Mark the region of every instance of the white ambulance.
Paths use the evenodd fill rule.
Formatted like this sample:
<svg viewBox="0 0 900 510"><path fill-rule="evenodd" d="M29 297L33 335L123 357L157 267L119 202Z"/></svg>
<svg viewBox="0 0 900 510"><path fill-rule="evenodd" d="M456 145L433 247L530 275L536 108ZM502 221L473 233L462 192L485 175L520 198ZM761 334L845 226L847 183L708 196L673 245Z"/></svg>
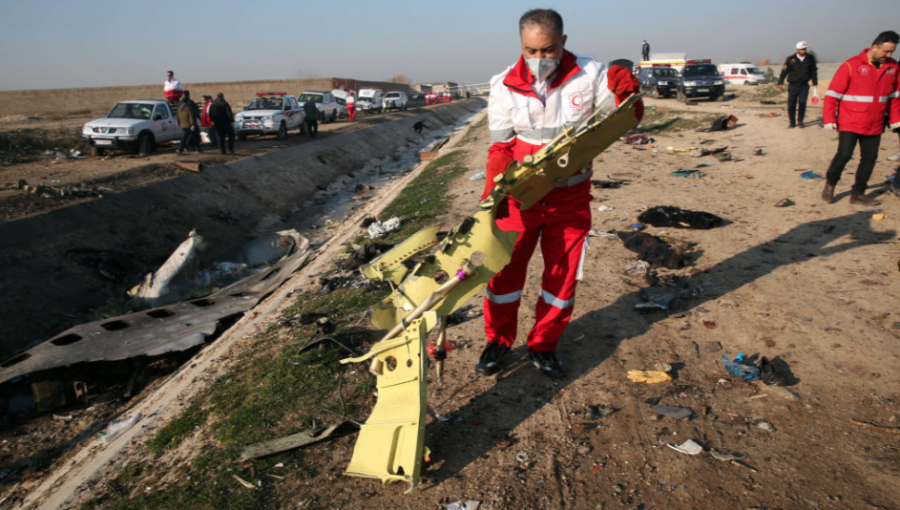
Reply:
<svg viewBox="0 0 900 510"><path fill-rule="evenodd" d="M737 85L759 85L763 83L765 79L765 73L750 62L741 62L739 63L725 63L719 64L718 68L726 83Z"/></svg>

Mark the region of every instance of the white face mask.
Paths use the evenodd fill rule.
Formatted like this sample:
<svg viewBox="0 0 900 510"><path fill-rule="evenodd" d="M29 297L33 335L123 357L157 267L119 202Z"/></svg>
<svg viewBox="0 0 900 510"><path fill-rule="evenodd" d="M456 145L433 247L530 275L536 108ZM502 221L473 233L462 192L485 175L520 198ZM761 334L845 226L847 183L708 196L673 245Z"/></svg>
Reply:
<svg viewBox="0 0 900 510"><path fill-rule="evenodd" d="M560 63L559 59L537 58L526 59L526 64L538 82L543 82L556 71Z"/></svg>

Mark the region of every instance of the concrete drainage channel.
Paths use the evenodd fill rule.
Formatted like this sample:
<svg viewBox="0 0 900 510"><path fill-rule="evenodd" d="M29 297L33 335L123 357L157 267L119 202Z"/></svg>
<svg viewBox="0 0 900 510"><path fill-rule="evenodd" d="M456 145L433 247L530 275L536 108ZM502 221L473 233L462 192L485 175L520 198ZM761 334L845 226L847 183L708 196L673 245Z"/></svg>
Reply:
<svg viewBox="0 0 900 510"><path fill-rule="evenodd" d="M396 120L353 132L212 168L200 173L188 173L177 178L33 217L0 224L0 284L7 291L0 295L0 318L4 340L0 346L0 360L4 360L74 325L94 320L93 311L110 301L116 301L137 282L141 270L158 268L194 228L209 244L200 261L206 267L233 254L250 239L290 227L304 232L315 216L341 204L338 190L358 181L373 182L412 162L412 157L443 132L449 132L458 123L486 106L481 99L459 103L413 117ZM420 120L430 128L418 136L412 128Z"/></svg>

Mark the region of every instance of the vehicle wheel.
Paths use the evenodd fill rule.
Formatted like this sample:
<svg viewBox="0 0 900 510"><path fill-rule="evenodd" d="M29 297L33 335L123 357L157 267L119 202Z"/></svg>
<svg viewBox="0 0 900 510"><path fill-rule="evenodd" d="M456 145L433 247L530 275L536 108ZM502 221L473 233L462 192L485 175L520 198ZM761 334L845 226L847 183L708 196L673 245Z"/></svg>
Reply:
<svg viewBox="0 0 900 510"><path fill-rule="evenodd" d="M337 118L337 111L338 110L334 109L331 114L329 122L335 122Z"/></svg>
<svg viewBox="0 0 900 510"><path fill-rule="evenodd" d="M148 155L152 153L154 149L155 145L152 135L146 133L141 135L140 136L138 142L138 153L141 155Z"/></svg>
<svg viewBox="0 0 900 510"><path fill-rule="evenodd" d="M278 140L282 140L286 138L287 134L287 130L286 126L284 122L281 122L278 130L276 134L276 136Z"/></svg>
<svg viewBox="0 0 900 510"><path fill-rule="evenodd" d="M715 100L718 102L724 102L724 93L717 96L716 96Z"/></svg>
<svg viewBox="0 0 900 510"><path fill-rule="evenodd" d="M97 156L102 156L105 154L105 150L102 148L95 146L91 146L91 151L92 155Z"/></svg>
<svg viewBox="0 0 900 510"><path fill-rule="evenodd" d="M240 141L246 141L247 139L247 135L242 133L240 134L237 135L237 136Z"/></svg>

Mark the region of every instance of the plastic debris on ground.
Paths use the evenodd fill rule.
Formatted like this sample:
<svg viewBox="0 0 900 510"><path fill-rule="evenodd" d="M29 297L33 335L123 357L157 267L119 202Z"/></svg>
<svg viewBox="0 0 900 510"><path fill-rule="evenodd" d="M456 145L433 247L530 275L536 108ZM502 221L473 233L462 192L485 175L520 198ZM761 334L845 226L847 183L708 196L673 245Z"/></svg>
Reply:
<svg viewBox="0 0 900 510"><path fill-rule="evenodd" d="M883 213L877 213L879 214L874 214L872 215L872 219L876 221L880 221L885 219L885 214Z"/></svg>
<svg viewBox="0 0 900 510"><path fill-rule="evenodd" d="M731 152L723 152L719 154L716 154L716 157L720 162L735 161L733 156Z"/></svg>
<svg viewBox="0 0 900 510"><path fill-rule="evenodd" d="M701 178L706 175L698 170L692 169L683 168L671 173L672 176L680 177L693 178Z"/></svg>
<svg viewBox="0 0 900 510"><path fill-rule="evenodd" d="M589 416L596 419L608 417L619 410L616 408L608 407L601 405L588 405L589 412Z"/></svg>
<svg viewBox="0 0 900 510"><path fill-rule="evenodd" d="M683 289L648 287L639 290L641 298L645 301L635 304L635 310L660 310L668 312L669 308L671 302L677 299L684 299L698 296L701 292L701 287L690 287Z"/></svg>
<svg viewBox="0 0 900 510"><path fill-rule="evenodd" d="M109 425L103 432L98 433L105 445L108 445L138 422L142 416L140 412L135 414L112 422Z"/></svg>
<svg viewBox="0 0 900 510"><path fill-rule="evenodd" d="M823 178L823 176L813 171L808 171L801 174L801 178L806 179L818 179Z"/></svg>
<svg viewBox="0 0 900 510"><path fill-rule="evenodd" d="M625 269L625 275L645 275L650 269L649 263L645 261L640 260L633 262L626 264Z"/></svg>
<svg viewBox="0 0 900 510"><path fill-rule="evenodd" d="M671 381L672 377L668 373L660 371L653 371L631 370L627 373L627 378L633 382L638 383L657 384Z"/></svg>
<svg viewBox="0 0 900 510"><path fill-rule="evenodd" d="M602 205L598 207L598 210L602 212L614 211L615 209L616 208L612 206Z"/></svg>
<svg viewBox="0 0 900 510"><path fill-rule="evenodd" d="M591 182L596 189L618 189L630 182L629 180L591 180Z"/></svg>
<svg viewBox="0 0 900 510"><path fill-rule="evenodd" d="M892 161L900 161L900 152L898 152L888 157L887 160Z"/></svg>
<svg viewBox="0 0 900 510"><path fill-rule="evenodd" d="M698 148L694 147L676 148L671 146L666 148L668 152L679 153L692 152L690 151L698 150L696 149Z"/></svg>
<svg viewBox="0 0 900 510"><path fill-rule="evenodd" d="M653 138L643 135L631 135L623 138L623 143L631 145L645 145L650 144L656 142Z"/></svg>
<svg viewBox="0 0 900 510"><path fill-rule="evenodd" d="M703 168L710 167L715 165L715 163L711 162L706 162L699 164L694 168Z"/></svg>
<svg viewBox="0 0 900 510"><path fill-rule="evenodd" d="M652 409L658 414L676 419L685 419L690 417L694 413L691 409L682 407L666 406L652 406Z"/></svg>
<svg viewBox="0 0 900 510"><path fill-rule="evenodd" d="M737 357L732 360L729 355L723 356L719 361L730 374L745 380L751 381L760 379L760 369L754 366L744 364L744 353L740 353Z"/></svg>
<svg viewBox="0 0 900 510"><path fill-rule="evenodd" d="M636 232L645 229L646 227L640 223L631 223L629 227L634 231Z"/></svg>
<svg viewBox="0 0 900 510"><path fill-rule="evenodd" d="M470 181L482 180L486 179L486 175L484 171L482 171L477 173L469 178Z"/></svg>
<svg viewBox="0 0 900 510"><path fill-rule="evenodd" d="M478 510L480 503L479 501L471 500L464 501L459 501L446 504L446 510Z"/></svg>
<svg viewBox="0 0 900 510"><path fill-rule="evenodd" d="M399 218L393 217L383 222L377 221L369 225L368 232L370 238L380 238L395 230L399 227L401 222Z"/></svg>
<svg viewBox="0 0 900 510"><path fill-rule="evenodd" d="M524 452L519 452L516 456L516 460L519 462L527 462L529 458L528 454Z"/></svg>
<svg viewBox="0 0 900 510"><path fill-rule="evenodd" d="M595 230L589 230L589 237L599 237L604 239L613 240L617 240L619 239L618 235L614 232L603 232Z"/></svg>
<svg viewBox="0 0 900 510"><path fill-rule="evenodd" d="M703 452L703 447L694 441L689 439L680 445L667 444L669 447L678 452L690 455L697 455Z"/></svg>

